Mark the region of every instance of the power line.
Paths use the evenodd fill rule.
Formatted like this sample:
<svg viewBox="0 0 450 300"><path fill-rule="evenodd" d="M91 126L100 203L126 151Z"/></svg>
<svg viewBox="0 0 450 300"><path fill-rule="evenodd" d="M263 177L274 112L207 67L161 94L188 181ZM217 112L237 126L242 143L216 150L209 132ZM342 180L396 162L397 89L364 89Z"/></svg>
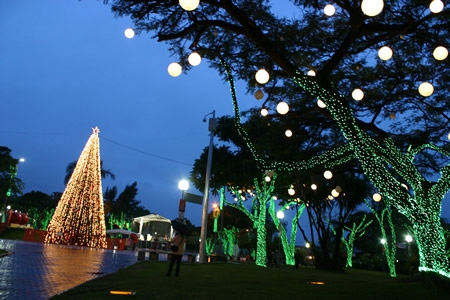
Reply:
<svg viewBox="0 0 450 300"><path fill-rule="evenodd" d="M190 166L192 167L192 164L179 161L171 159L161 156L149 153L132 147L114 141L99 135L100 138L109 142L115 144L133 151L141 153L149 156L158 158L164 160L180 164Z"/></svg>

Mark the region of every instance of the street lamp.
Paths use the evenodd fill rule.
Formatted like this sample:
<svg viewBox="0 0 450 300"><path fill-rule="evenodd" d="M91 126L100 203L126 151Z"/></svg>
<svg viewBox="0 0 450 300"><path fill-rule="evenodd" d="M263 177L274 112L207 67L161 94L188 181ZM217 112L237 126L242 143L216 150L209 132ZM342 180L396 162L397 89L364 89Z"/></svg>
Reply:
<svg viewBox="0 0 450 300"><path fill-rule="evenodd" d="M18 165L20 162L24 162L26 160L23 158L19 158L21 159L18 159L15 165L11 165L10 168L10 175L8 189L6 193L3 207L2 212L2 223L5 223L7 219L7 203L8 197L10 197L12 193L12 189L14 184L14 180L18 170Z"/></svg>
<svg viewBox="0 0 450 300"><path fill-rule="evenodd" d="M411 256L410 249L410 243L411 243L413 239L411 235L409 234L408 233L405 237L405 241L407 242L407 246L408 256Z"/></svg>
<svg viewBox="0 0 450 300"><path fill-rule="evenodd" d="M185 210L186 202L184 199L184 197L185 191L189 189L189 183L187 180L183 179L181 180L180 180L178 184L178 188L181 190L182 194L181 198L179 202L179 218L184 219L184 214Z"/></svg>
<svg viewBox="0 0 450 300"><path fill-rule="evenodd" d="M200 238L199 259L199 263L206 263L205 251L206 241L207 227L208 209L209 187L211 174L211 170L213 149L213 145L214 133L216 129L216 125L215 110L211 111L213 112L207 114L203 119L204 122L206 122L206 117L209 115L213 115L209 120L210 141L209 146L207 162L207 167L205 179L205 183L203 199L202 216L202 222Z"/></svg>

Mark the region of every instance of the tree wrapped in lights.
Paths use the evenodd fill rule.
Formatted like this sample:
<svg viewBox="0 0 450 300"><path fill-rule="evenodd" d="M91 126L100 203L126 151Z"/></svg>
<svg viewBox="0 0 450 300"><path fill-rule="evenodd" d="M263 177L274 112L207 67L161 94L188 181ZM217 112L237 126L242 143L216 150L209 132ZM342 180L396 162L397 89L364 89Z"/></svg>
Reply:
<svg viewBox="0 0 450 300"><path fill-rule="evenodd" d="M257 239L256 258L255 263L260 266L266 266L266 232L267 234L266 225L267 205L273 198L273 193L277 175L274 172L268 183L265 179L268 175L265 175L261 185L256 178L254 181L255 193L252 202L253 213L249 211L245 204L245 196L243 196L241 191L237 188L231 188L235 195L235 199L237 203L228 202L228 205L242 211L251 221L257 232Z"/></svg>
<svg viewBox="0 0 450 300"><path fill-rule="evenodd" d="M269 212L275 225L280 231L280 237L282 244L283 249L286 259L286 265L294 265L295 263L294 256L296 240L296 236L298 227L297 224L302 214L305 207L305 203L299 203L299 201L289 201L284 205L280 211L283 211L287 209L292 205L298 206L296 212L295 216L291 219L291 232L290 237L288 240L286 229L281 225L281 221L277 216L275 205L275 200L272 198L269 203Z"/></svg>
<svg viewBox="0 0 450 300"><path fill-rule="evenodd" d="M384 251L385 256L388 266L391 277L397 277L396 268L396 253L397 241L395 227L393 223L392 216L392 209L386 205L379 214L372 205L367 201L366 202L367 205L372 212L376 218L379 224L381 232L382 238L382 244ZM385 216L387 219L387 224L390 230L390 237L388 237L385 227Z"/></svg>
<svg viewBox="0 0 450 300"><path fill-rule="evenodd" d="M352 227L345 226L342 230L342 235L341 239L346 248L347 252L346 268L347 267L352 267L354 244L355 239L364 235L365 231L365 230L372 222L372 220L365 222L367 215L364 215L362 219L358 225L357 226L356 222L352 224ZM334 226L330 226L335 235L337 233L336 232L333 227ZM345 237L345 231L349 232L348 233L347 237Z"/></svg>
<svg viewBox="0 0 450 300"><path fill-rule="evenodd" d="M320 133L337 127L343 135L333 145L334 150L324 151L314 162L324 164L337 154L339 161L356 158L385 201L411 220L420 255L419 270L435 272L450 277L449 259L445 254L445 241L440 219L442 200L450 188L450 166L447 161L450 154L444 139L448 134L450 101L447 101L449 88L446 79L450 66L443 62L449 53L445 47L442 55L435 54L437 47L448 44L450 33L450 11L443 6L438 10L432 1L391 1L376 13L366 12L359 1L335 1L335 15L323 16L324 1L293 0L290 14L298 8L298 18L287 19L271 11L270 1L202 1L196 9L188 12L181 10L175 2L115 0L111 8L118 15L130 15L134 21L137 32L145 30L156 32L157 40L170 42L172 50L183 58L194 50L210 60L213 67L224 72L218 58L227 58L240 79L247 80L249 92L261 88L270 96L262 102L266 112L282 101L288 101L293 110L277 118L296 117L299 129L312 119L324 125ZM263 169L282 171L306 170L310 160L297 162L280 160L269 162L253 148L257 164ZM270 73L270 81L266 84L255 82L253 74L262 66ZM440 176L437 180L426 178L420 166L433 166L432 171L437 170ZM394 57L373 55L380 48L388 44L393 51ZM361 97L352 99L352 90L360 89ZM431 84L420 84L427 81L433 81L434 89L423 90ZM319 99L322 104L317 108L315 104ZM183 59L182 66L190 68Z"/></svg>
<svg viewBox="0 0 450 300"><path fill-rule="evenodd" d="M79 158L74 171L61 198L49 224L44 242L46 243L82 246L96 248L107 248L106 235L106 226L104 216L100 166L99 129L96 127L87 142Z"/></svg>

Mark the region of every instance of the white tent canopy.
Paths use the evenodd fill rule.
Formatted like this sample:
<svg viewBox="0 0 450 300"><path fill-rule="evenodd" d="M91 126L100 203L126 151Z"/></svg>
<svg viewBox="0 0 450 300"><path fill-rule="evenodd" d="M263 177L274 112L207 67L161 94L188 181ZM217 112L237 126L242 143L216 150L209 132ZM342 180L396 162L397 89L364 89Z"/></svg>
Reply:
<svg viewBox="0 0 450 300"><path fill-rule="evenodd" d="M150 214L144 216L133 218L133 230L144 236L163 236L170 237L172 232L171 225L171 220L157 214Z"/></svg>

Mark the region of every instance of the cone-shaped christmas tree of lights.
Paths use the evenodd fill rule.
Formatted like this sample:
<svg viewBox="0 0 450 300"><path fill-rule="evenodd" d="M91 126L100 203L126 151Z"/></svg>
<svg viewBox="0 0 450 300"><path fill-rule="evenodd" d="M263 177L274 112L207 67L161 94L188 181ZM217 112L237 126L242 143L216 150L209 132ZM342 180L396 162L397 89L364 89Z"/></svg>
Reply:
<svg viewBox="0 0 450 300"><path fill-rule="evenodd" d="M47 232L44 243L60 244L82 246L97 248L107 248L106 235L106 227L104 217L104 211L102 194L100 156L99 147L98 128L96 127L86 144L77 162L77 164L55 211L47 229Z"/></svg>

